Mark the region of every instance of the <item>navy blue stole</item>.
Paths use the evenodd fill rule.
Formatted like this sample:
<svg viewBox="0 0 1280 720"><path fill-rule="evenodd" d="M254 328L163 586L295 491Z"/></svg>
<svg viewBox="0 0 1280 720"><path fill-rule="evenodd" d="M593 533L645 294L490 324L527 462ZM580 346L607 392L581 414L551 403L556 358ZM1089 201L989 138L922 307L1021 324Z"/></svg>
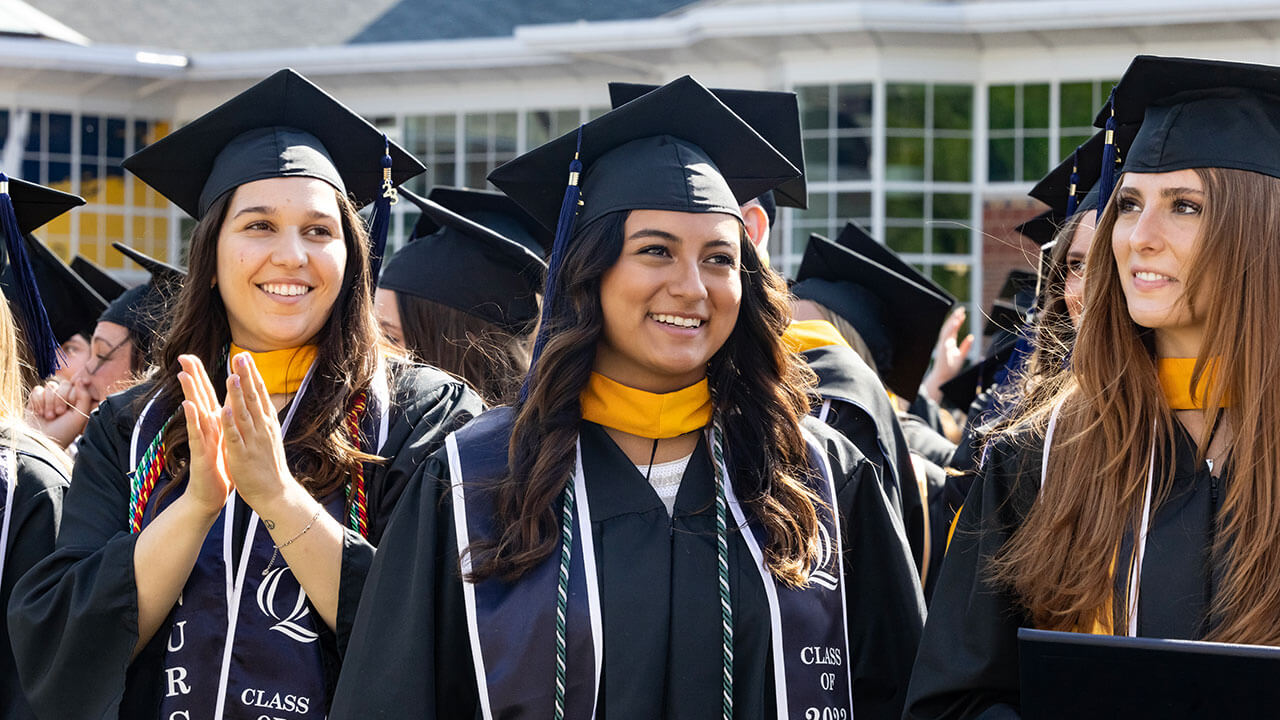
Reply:
<svg viewBox="0 0 1280 720"><path fill-rule="evenodd" d="M759 550L767 544L758 523L749 523L754 532L743 534L769 595L777 717L800 720L847 720L853 716L839 521L835 513L835 489L824 453L809 442L815 476L805 482L828 506L820 514L824 551L806 589L789 589L776 584ZM495 579L462 583L483 718L551 718L555 692L555 652L556 604L560 556L558 551L512 584ZM589 508L579 448L573 484L576 512L565 623L567 650L565 717L588 718L595 717L603 652L602 621ZM496 538L493 522L493 488L505 474L512 413L507 407L484 414L446 439L452 485L453 510L462 570L468 573L471 563L464 551L474 538ZM749 525L730 488L726 488L737 527ZM722 691L717 685L706 690L717 695Z"/></svg>
<svg viewBox="0 0 1280 720"><path fill-rule="evenodd" d="M173 720L324 720L331 702L320 640L324 627L283 557L277 556L270 572L266 570L275 547L271 536L259 518L233 491L203 542L198 558L167 624L157 632L167 634L160 719ZM373 383L368 413L361 419L362 435L375 439L379 451L386 438L389 401L385 376L380 373ZM149 403L134 427L131 464L135 464L167 419ZM143 513L144 528L159 514L161 494L166 506L182 494L186 482L163 494L161 489L173 481L166 470L162 473ZM345 494L340 490L323 499L325 510L345 526ZM305 379L281 427L284 436L307 384ZM248 517L244 538L235 538L239 517Z"/></svg>

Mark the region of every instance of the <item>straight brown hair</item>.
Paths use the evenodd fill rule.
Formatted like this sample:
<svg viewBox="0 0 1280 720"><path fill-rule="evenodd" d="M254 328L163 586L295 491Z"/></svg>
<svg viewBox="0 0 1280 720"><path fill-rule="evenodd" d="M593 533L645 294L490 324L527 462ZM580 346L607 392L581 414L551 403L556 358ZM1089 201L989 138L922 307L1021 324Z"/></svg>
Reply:
<svg viewBox="0 0 1280 720"><path fill-rule="evenodd" d="M1113 197L1103 213L1087 261L1086 308L1072 356L1072 372L1062 374L1058 388L1011 425L1005 437L1042 436L1053 406L1062 404L1045 481L1036 504L991 566L994 579L1012 588L1039 628L1076 631L1108 618L1112 628L1123 628L1126 598L1114 597L1110 564L1126 532L1136 532L1151 447L1163 449L1166 472L1155 476L1154 504L1167 499L1172 481L1175 422L1158 381L1153 332L1136 325L1130 317L1110 244L1118 208ZM1230 470L1211 564L1226 568L1210 608L1209 641L1280 645L1280 479L1280 357L1274 342L1280 335L1280 253L1274 252L1280 233L1280 179L1235 169L1195 169L1205 188L1205 208L1184 296L1193 317L1204 320L1206 329L1191 384L1200 388L1209 362L1217 362L1217 381L1207 388L1205 432L1196 440L1198 461L1203 461L1218 415L1223 414L1233 430L1227 448Z"/></svg>

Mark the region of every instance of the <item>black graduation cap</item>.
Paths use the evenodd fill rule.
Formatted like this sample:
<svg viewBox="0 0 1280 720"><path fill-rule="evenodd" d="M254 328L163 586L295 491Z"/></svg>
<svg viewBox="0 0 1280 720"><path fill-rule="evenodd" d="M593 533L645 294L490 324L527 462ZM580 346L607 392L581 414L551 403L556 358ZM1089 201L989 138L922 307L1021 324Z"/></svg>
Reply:
<svg viewBox="0 0 1280 720"><path fill-rule="evenodd" d="M938 334L953 304L951 300L882 264L819 235L811 235L791 292L797 297L818 302L850 322L871 350L885 386L910 403L916 397L920 383L929 365Z"/></svg>
<svg viewBox="0 0 1280 720"><path fill-rule="evenodd" d="M983 392L993 384L998 373L1009 361L1017 344L1017 334L1005 333L993 343L987 355L975 363L971 364L939 388L943 397L951 407L961 410L967 410L979 393Z"/></svg>
<svg viewBox="0 0 1280 720"><path fill-rule="evenodd" d="M436 186L427 195L428 199L467 219L522 245L540 257L546 257L550 253L555 234L543 226L510 198L501 192L452 187ZM435 231L415 226L413 237L424 237ZM436 222L425 211L419 220L419 225Z"/></svg>
<svg viewBox="0 0 1280 720"><path fill-rule="evenodd" d="M998 299L994 301L983 330L983 335L990 336L1000 332L1014 333L1018 331L1025 321L1024 311L1020 310L1016 303L1007 300Z"/></svg>
<svg viewBox="0 0 1280 720"><path fill-rule="evenodd" d="M940 285L906 261L890 248L874 239L860 226L850 220L836 239L836 243L875 261L880 264L893 270L902 276L930 289L954 306L956 299Z"/></svg>
<svg viewBox="0 0 1280 720"><path fill-rule="evenodd" d="M1061 226L1062 218L1052 208L1014 227L1016 231L1034 242L1044 250L1050 250L1049 244L1053 242Z"/></svg>
<svg viewBox="0 0 1280 720"><path fill-rule="evenodd" d="M1076 213L1098 209L1099 191L1098 185L1103 167L1106 131L1102 130L1078 147L1040 180L1028 194L1049 206L1059 225ZM1117 124L1114 133L1115 142L1122 155L1129 147L1138 131L1138 124Z"/></svg>
<svg viewBox="0 0 1280 720"><path fill-rule="evenodd" d="M499 167L487 177L548 229L556 229L565 195L561 181L576 154L584 169L581 176L581 204L576 222L581 226L612 211L638 209L726 213L740 218L740 205L800 175L800 171L706 88L687 75L657 89Z"/></svg>
<svg viewBox="0 0 1280 720"><path fill-rule="evenodd" d="M424 165L397 144L389 142L380 130L292 69L282 69L197 119L127 158L122 165L194 218L201 218L212 202L227 191L248 182L272 177L295 176L322 179L352 197L358 205L365 205L381 196L384 178L381 158L390 155L390 181L396 186L426 170Z"/></svg>
<svg viewBox="0 0 1280 720"><path fill-rule="evenodd" d="M1024 312L1030 310L1034 305L1034 301L1039 280L1038 273L1022 268L1013 268L1009 273L997 296L998 299L1010 301Z"/></svg>
<svg viewBox="0 0 1280 720"><path fill-rule="evenodd" d="M1280 67L1202 59L1160 57L1143 55L1134 58L1112 93L1111 102L1096 119L1097 126L1141 125L1126 153L1122 152L1124 172L1163 172L1200 167L1232 168L1280 177Z"/></svg>
<svg viewBox="0 0 1280 720"><path fill-rule="evenodd" d="M379 284L383 288L416 296L448 306L499 326L517 335L529 332L537 320L539 309L537 294L541 291L546 265L539 256L526 247L433 201L403 190L401 194L420 208L423 214L415 226L414 235L385 265Z"/></svg>
<svg viewBox="0 0 1280 720"><path fill-rule="evenodd" d="M799 177L786 181L773 190L773 201L782 206L807 209L807 183L804 173L804 159L800 117L797 95L793 92L712 88L711 92L766 140L802 173ZM656 89L657 85L611 82L609 88L612 108L616 108ZM770 213L771 223L774 216Z"/></svg>
<svg viewBox="0 0 1280 720"><path fill-rule="evenodd" d="M56 340L60 345L80 333L86 340L92 337L94 328L108 301L43 243L32 235L25 235L24 240L31 262L32 270ZM14 270L7 262L0 277L0 284L7 297L14 298L17 291Z"/></svg>
<svg viewBox="0 0 1280 720"><path fill-rule="evenodd" d="M125 285L116 280L103 270L83 256L77 255L73 258L70 268L82 279L99 295L108 302L113 301L128 289Z"/></svg>
<svg viewBox="0 0 1280 720"><path fill-rule="evenodd" d="M143 355L149 358L162 329L167 323L171 303L175 298L186 275L185 271L150 257L122 243L114 242L113 247L139 264L151 274L148 281L127 290L108 305L99 320L115 323L126 327L138 341Z"/></svg>
<svg viewBox="0 0 1280 720"><path fill-rule="evenodd" d="M52 326L42 299L37 267L41 262L34 257L36 252L48 249L28 239L29 233L61 214L85 203L83 198L0 174L0 233L4 236L7 285L5 291L23 331L23 338L38 375L42 378L52 374L58 365L59 342L57 332Z"/></svg>

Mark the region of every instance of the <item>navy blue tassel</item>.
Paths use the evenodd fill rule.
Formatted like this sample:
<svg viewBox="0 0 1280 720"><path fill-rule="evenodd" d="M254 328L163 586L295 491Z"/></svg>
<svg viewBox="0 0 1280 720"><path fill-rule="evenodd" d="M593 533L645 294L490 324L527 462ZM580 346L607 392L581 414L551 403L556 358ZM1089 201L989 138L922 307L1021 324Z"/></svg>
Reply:
<svg viewBox="0 0 1280 720"><path fill-rule="evenodd" d="M0 172L0 228L4 233L9 263L13 270L15 284L13 300L18 307L25 340L30 350L40 378L45 378L53 374L59 365L59 345L51 327L41 299L31 263L9 191L9 182L7 176Z"/></svg>
<svg viewBox="0 0 1280 720"><path fill-rule="evenodd" d="M1114 88L1109 102L1110 108L1110 114L1105 124L1105 134L1102 163L1099 181L1099 193L1098 206L1095 218L1100 220L1103 211L1109 200L1115 186L1118 153L1115 141L1115 131L1116 127L1114 101L1115 103Z"/></svg>
<svg viewBox="0 0 1280 720"><path fill-rule="evenodd" d="M1080 148L1078 147L1073 151L1072 166L1072 170L1069 180L1069 188L1066 209L1066 217L1069 218L1075 214L1078 203L1077 193L1079 180L1078 169L1078 155Z"/></svg>
<svg viewBox="0 0 1280 720"><path fill-rule="evenodd" d="M370 266L372 285L376 288L385 252L391 220L391 208L398 200L397 192L391 181L392 158L389 153L389 140L384 133L385 151L382 159L383 177L382 193L375 202L370 218Z"/></svg>
<svg viewBox="0 0 1280 720"><path fill-rule="evenodd" d="M556 298L555 290L559 273L569 241L573 233L580 202L580 178L583 168L580 158L582 135L582 127L578 126L577 145L574 156L569 167L569 176L557 222L556 234L548 262L539 330L535 339L531 355L530 369L522 385L519 396L522 403L527 397L529 382L548 337L548 321L551 316Z"/></svg>

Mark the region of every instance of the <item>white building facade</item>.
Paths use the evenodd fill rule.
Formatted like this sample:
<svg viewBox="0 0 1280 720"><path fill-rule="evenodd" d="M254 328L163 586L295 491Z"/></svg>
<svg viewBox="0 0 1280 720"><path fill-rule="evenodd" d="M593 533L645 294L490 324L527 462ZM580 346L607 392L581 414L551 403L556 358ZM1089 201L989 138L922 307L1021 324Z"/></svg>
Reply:
<svg viewBox="0 0 1280 720"><path fill-rule="evenodd" d="M195 50L93 41L94 30L41 11L39 1L0 0L0 171L83 195L90 203L40 233L65 257L80 254L127 277L132 272L109 244L116 239L180 263L189 220L117 166L122 157L283 66L294 67L379 125L428 165L429 173L409 186L423 192L433 183L482 187L489 169L607 109L609 80L658 83L689 73L708 86L793 90L800 96L810 194L809 210L782 210L771 244L775 266L788 273L797 265L810 232L832 235L854 219L970 305L970 317L977 319L1007 270L1031 251L1009 228L1038 211L1023 195L1039 177L1092 133L1091 118L1135 54L1181 55L1280 64L1280 2L1156 0L1050 2L1042 0L970 2L693 2L656 17L517 25L511 33L491 37L348 43L300 48L283 38L276 48ZM412 226L413 215L397 217L393 243ZM310 3L296 1L296 13L315 12Z"/></svg>

